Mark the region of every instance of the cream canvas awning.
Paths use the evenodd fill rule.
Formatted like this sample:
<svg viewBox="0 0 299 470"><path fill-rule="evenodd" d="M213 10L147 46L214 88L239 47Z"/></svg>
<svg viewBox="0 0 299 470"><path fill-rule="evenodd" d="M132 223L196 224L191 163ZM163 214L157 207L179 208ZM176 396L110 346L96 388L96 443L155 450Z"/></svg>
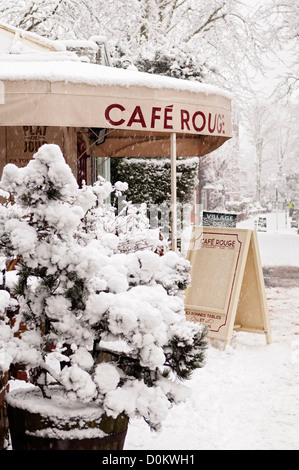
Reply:
<svg viewBox="0 0 299 470"><path fill-rule="evenodd" d="M96 127L168 133L173 132L226 138L231 138L231 100L229 95L215 87L192 82L119 69L74 61L66 61L60 60L43 62L37 61L1 61L0 55L0 125L10 126L21 125L40 125L78 127ZM51 53L50 57L54 57L57 53Z"/></svg>

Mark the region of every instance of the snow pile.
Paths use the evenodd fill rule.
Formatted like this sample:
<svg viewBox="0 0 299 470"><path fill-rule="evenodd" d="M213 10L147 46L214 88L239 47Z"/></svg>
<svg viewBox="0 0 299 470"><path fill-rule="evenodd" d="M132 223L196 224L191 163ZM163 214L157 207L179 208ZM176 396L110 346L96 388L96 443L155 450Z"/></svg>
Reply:
<svg viewBox="0 0 299 470"><path fill-rule="evenodd" d="M97 403L112 418L123 412L130 416L142 416L153 428L157 429L173 404L186 398L185 387L177 379L188 378L193 370L203 365L205 329L200 325L185 321L183 291L189 281L189 262L171 251L162 256L155 252L160 242L158 237L152 245L147 244L148 226L142 209L137 212L128 204L125 212L116 216L111 208L104 208L103 201L113 191L119 192L127 187L119 182L115 188L101 179L92 187L79 188L57 145L43 145L24 169L8 163L4 170L0 189L13 193L16 204L1 206L0 223L0 234L2 253L21 260L17 268L17 283L14 291L19 305L18 322L25 318L30 328L21 338L14 338L13 349L18 340L18 360L44 369L38 383L47 395L44 371L49 373L64 387L68 400ZM68 365L57 372L52 365L56 359ZM101 364L101 354L109 352L111 359L108 364ZM140 234L144 238L145 250L139 250ZM22 351L22 340L26 345Z"/></svg>

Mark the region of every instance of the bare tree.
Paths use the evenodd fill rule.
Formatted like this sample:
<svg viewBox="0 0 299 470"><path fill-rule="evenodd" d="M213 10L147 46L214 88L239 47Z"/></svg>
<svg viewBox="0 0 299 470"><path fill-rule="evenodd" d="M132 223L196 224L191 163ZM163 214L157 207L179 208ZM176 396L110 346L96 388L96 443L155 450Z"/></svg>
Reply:
<svg viewBox="0 0 299 470"><path fill-rule="evenodd" d="M268 156L267 149L270 143L274 141L274 136L273 131L275 127L273 116L271 112L271 106L255 100L248 108L247 113L247 129L249 137L249 140L253 145L255 149L256 184L256 200L261 204L262 188L262 172L265 162L265 160Z"/></svg>
<svg viewBox="0 0 299 470"><path fill-rule="evenodd" d="M42 0L25 0L19 3L12 0L0 0L0 19L23 29L47 36L53 39L83 39L98 34L105 35L109 41L115 60L135 62L148 60L155 61L157 52L159 57L166 56L173 69L192 69L191 73L186 73L186 78L208 81L236 91L246 83L246 63L255 68L263 67L261 54L265 47L265 33L261 34L262 28L259 17L244 6L244 0L212 0L208 2L200 0L50 0L46 3Z"/></svg>
<svg viewBox="0 0 299 470"><path fill-rule="evenodd" d="M277 79L277 85L273 94L273 99L280 100L289 98L298 90L299 70L298 48L299 30L299 6L298 2L291 0L265 0L258 9L258 13L265 24L269 46L270 57L273 63L276 67ZM271 73L271 63L269 67Z"/></svg>

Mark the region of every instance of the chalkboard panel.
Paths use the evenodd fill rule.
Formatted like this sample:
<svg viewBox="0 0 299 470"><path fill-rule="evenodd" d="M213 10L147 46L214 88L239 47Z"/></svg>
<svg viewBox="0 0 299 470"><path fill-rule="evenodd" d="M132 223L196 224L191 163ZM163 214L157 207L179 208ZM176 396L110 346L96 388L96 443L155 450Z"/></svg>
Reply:
<svg viewBox="0 0 299 470"><path fill-rule="evenodd" d="M191 264L191 286L186 289L185 298L186 318L191 321L198 321L208 326L210 337L223 340L227 345L230 341L233 329L257 333L265 333L267 342L271 341L270 327L265 293L263 276L257 244L256 232L251 230L213 227L194 227L189 245L188 258Z"/></svg>

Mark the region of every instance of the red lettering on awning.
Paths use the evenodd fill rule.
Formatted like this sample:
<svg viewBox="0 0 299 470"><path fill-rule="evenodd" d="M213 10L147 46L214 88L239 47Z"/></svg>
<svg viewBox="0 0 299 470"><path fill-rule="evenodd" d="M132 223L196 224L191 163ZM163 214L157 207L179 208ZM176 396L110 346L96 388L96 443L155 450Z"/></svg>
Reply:
<svg viewBox="0 0 299 470"><path fill-rule="evenodd" d="M113 121L110 116L110 111L114 108L116 108L122 111L126 110L125 109L122 105L118 104L112 104L108 106L105 111L105 117L108 122L112 125L114 126L118 126L122 125L125 121L124 119L120 119L119 121Z"/></svg>
<svg viewBox="0 0 299 470"><path fill-rule="evenodd" d="M136 106L128 122L128 127L131 127L133 123L140 123L143 128L146 128L146 125L141 108L140 106Z"/></svg>

